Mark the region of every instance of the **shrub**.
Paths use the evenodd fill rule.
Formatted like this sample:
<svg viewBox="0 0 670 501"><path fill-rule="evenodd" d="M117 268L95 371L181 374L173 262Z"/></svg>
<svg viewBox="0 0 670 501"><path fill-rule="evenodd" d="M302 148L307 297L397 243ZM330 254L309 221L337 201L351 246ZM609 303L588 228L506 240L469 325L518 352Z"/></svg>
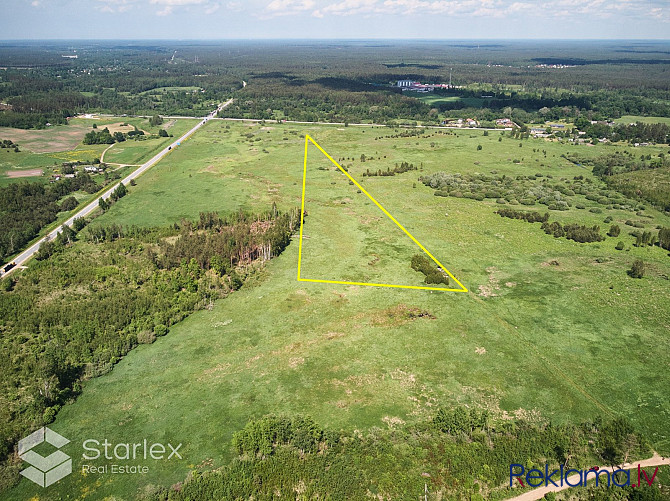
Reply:
<svg viewBox="0 0 670 501"><path fill-rule="evenodd" d="M616 224L611 226L607 234L611 237L618 237L620 233L620 227Z"/></svg>
<svg viewBox="0 0 670 501"><path fill-rule="evenodd" d="M624 248L624 243L623 241L619 241L616 246L615 249L618 250L623 250Z"/></svg>
<svg viewBox="0 0 670 501"><path fill-rule="evenodd" d="M153 331L145 330L140 332L137 335L137 340L138 344L152 344L156 339L156 333L155 335Z"/></svg>
<svg viewBox="0 0 670 501"><path fill-rule="evenodd" d="M629 276L633 278L637 278L639 279L644 277L645 271L645 265L643 261L637 258L633 263L631 268L628 272Z"/></svg>
<svg viewBox="0 0 670 501"><path fill-rule="evenodd" d="M160 337L165 335L169 332L168 331L167 327L163 324L158 324L154 326L153 333L155 336Z"/></svg>
<svg viewBox="0 0 670 501"><path fill-rule="evenodd" d="M66 211L68 212L75 209L78 205L78 201L77 200L74 196L71 196L67 198L61 203L60 210L62 211Z"/></svg>

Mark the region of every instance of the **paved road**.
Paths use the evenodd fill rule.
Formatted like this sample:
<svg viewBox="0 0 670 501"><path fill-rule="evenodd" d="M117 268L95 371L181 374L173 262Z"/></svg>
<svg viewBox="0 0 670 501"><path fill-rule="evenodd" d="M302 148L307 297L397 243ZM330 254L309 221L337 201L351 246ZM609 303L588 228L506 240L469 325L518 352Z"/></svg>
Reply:
<svg viewBox="0 0 670 501"><path fill-rule="evenodd" d="M571 487L565 481L563 486L555 486L551 485L547 487L539 487L513 498L508 498L508 501L534 501L542 499L548 492L558 492ZM670 458L666 457L661 457L656 453L650 458L637 462L624 464L621 468L626 470L637 469L638 463L642 469L648 467L652 467L670 464ZM579 481L579 474L568 477L567 480L575 486ZM613 467L600 467L599 471L613 471ZM637 483L637 472L634 477L631 473L631 483ZM649 471L648 474L650 476L653 471ZM643 477L642 481L645 481ZM588 478L593 479L593 477Z"/></svg>
<svg viewBox="0 0 670 501"><path fill-rule="evenodd" d="M215 117L218 112L233 102L233 98L218 106L218 108L210 113L205 117L200 117L198 123L191 129L171 144L167 146L148 161L139 167L125 178L118 183L116 183L63 223L65 225L71 226L74 219L87 216L98 208L100 199L108 199L119 184L123 183L127 186L131 179L135 179L161 160L164 157L175 147L193 134L209 120ZM28 260L32 258L39 249L40 245L46 240L52 240L63 230L61 225L50 232L44 237L34 243L11 261L16 263L16 266L7 272L2 274L3 278L25 264ZM4 269L4 263L0 269Z"/></svg>

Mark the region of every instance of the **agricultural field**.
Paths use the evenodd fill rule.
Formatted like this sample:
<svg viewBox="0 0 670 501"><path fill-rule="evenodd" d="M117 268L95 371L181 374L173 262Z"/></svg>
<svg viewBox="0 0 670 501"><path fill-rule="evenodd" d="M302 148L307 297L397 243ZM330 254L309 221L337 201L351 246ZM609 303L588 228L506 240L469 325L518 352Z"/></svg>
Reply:
<svg viewBox="0 0 670 501"><path fill-rule="evenodd" d="M651 117L641 116L626 115L614 120L615 123L626 124L635 123L639 122L651 124L662 123L670 126L670 118L666 117Z"/></svg>
<svg viewBox="0 0 670 501"><path fill-rule="evenodd" d="M670 256L659 246L637 246L631 232L670 226L670 217L647 204L618 195L587 169L564 158L572 153L595 158L618 150L657 156L668 147L631 148L623 144L577 145L534 139L519 140L497 132L394 129L390 127L301 126L272 123L250 124L217 120L210 123L139 179L136 186L91 225L167 226L183 219L197 220L200 211L266 211L274 204L283 212L301 206L306 133L310 135L469 290L463 293L297 282L298 237L247 286L171 327L168 335L131 351L108 374L88 381L74 404L63 406L51 428L65 436L108 438L113 443L146 437L183 445L182 457L151 468L146 475L84 475L76 457L72 474L45 492L23 480L5 499L103 498L112 495L130 500L149 484L169 485L182 481L189 472L216 468L232 457L231 436L250 420L270 413L311 416L319 425L335 430L370 430L429 420L439 406L462 405L489 411L496 420L520 419L563 423L626 416L660 454L670 454L670 402L667 391L670 317ZM412 255L422 252L314 146L308 144L302 265L304 278L421 285L422 276L411 268ZM502 208L549 213L549 222L598 226L603 240L585 244L544 233L539 224L502 217L495 212ZM647 264L644 279L633 279L626 273L637 258ZM622 229L618 237L605 236L614 223Z"/></svg>
<svg viewBox="0 0 670 501"><path fill-rule="evenodd" d="M168 120L160 127L165 129L172 137L154 137L144 140L130 140L115 144L104 152L102 160L106 163L116 164L139 165L149 160L157 153L181 135L190 129L198 121L190 119L181 119L177 120Z"/></svg>
<svg viewBox="0 0 670 501"><path fill-rule="evenodd" d="M141 164L149 159L173 139L155 137L138 141L134 140L116 144L106 152L109 145L86 145L81 143L85 134L91 130L94 123L101 130L107 127L111 133L132 131L136 127L148 134L157 134L160 128L166 128L169 134L177 137L192 126L194 120L169 120L160 126L151 126L148 119L136 118L104 117L100 118L72 118L68 126L56 126L41 130L29 130L5 128L0 127L0 139L8 139L19 145L19 153L12 149L0 148L0 186L19 180L37 181L42 180L47 181L52 174L59 173L60 164L64 162L92 162L104 154L103 161L114 164Z"/></svg>

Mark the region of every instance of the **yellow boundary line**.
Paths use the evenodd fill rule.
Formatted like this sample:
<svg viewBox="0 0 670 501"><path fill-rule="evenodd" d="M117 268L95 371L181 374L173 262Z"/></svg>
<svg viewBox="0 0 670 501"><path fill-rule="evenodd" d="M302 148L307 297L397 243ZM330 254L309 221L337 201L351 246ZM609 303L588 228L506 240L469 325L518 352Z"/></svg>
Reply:
<svg viewBox="0 0 670 501"><path fill-rule="evenodd" d="M305 143L302 190L301 210L297 280L297 281L337 284L397 288L427 290L460 292L468 292L468 289L450 272L404 227L342 167L310 136L305 134ZM428 256L461 287L460 289L423 286L415 286L344 281L301 278L301 268L303 237L305 198L307 166L307 155L309 141L315 146L351 181L391 220Z"/></svg>

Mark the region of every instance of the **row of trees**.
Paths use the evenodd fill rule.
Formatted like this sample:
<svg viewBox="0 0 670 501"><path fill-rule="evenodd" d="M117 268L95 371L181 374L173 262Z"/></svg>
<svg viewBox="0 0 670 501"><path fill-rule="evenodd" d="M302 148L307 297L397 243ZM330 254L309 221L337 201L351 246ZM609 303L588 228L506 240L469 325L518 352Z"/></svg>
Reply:
<svg viewBox="0 0 670 501"><path fill-rule="evenodd" d="M590 227L574 223L562 224L555 221L553 222L545 222L541 225L545 233L552 235L556 238L565 237L568 239L581 243L604 241L604 237L600 233L600 229L597 225Z"/></svg>
<svg viewBox="0 0 670 501"><path fill-rule="evenodd" d="M246 426L235 434L232 443L238 455L218 470L203 473L193 472L174 489L158 487L144 492L144 501L183 501L190 500L295 498L296 494L307 499L366 499L373 493L381 499L416 499L428 487L432 497L444 499L501 499L512 495L509 485L510 463L522 463L526 469L548 466L550 472L561 467L586 469L595 464L617 465L650 455L649 445L624 418L605 421L599 418L579 424L528 423L522 420L494 419L487 411L457 407L440 407L432 421L383 430L376 427L366 432L332 431L325 430L308 417L268 416L249 421ZM667 487L649 486L644 483L639 487L618 489L623 495L620 499L661 500L667 493ZM599 489L607 497L613 492Z"/></svg>
<svg viewBox="0 0 670 501"><path fill-rule="evenodd" d="M518 211L513 209L507 208L500 208L495 213L501 216L506 218L523 220L530 223L539 222L543 223L548 221L549 213L545 213L543 215L536 211Z"/></svg>
<svg viewBox="0 0 670 501"><path fill-rule="evenodd" d="M394 168L387 167L386 171L379 169L376 171L370 171L370 169L366 169L366 170L363 174L364 177L382 176L396 176L394 175L414 170L418 170L418 167L411 163L406 162L402 161L400 165L396 164Z"/></svg>

